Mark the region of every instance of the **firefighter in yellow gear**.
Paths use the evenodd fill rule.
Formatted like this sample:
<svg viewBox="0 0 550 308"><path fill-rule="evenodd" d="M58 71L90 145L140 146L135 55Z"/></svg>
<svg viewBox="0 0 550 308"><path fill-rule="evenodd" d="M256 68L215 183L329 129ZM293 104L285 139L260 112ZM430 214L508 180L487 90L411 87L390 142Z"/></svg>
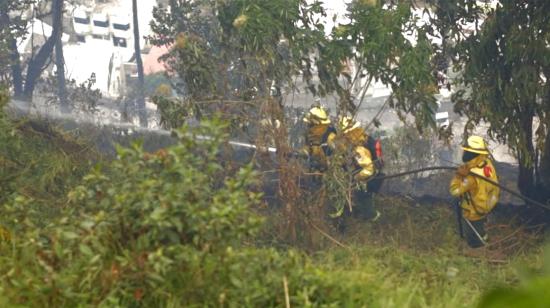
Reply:
<svg viewBox="0 0 550 308"><path fill-rule="evenodd" d="M333 126L326 110L323 107L317 106L311 108L302 120L307 124L307 129L305 141L305 146L302 150L303 154L307 155L309 161L310 169L313 171L325 171L328 166L328 156L330 156L332 151L332 144L336 136L336 130Z"/></svg>
<svg viewBox="0 0 550 308"><path fill-rule="evenodd" d="M338 151L345 151L346 157L345 167L353 173L353 183L354 187L353 198L353 203L356 208L355 212L359 216L363 218L375 221L379 218L380 213L374 209L374 191L369 183L378 172L375 161L376 153L371 152L367 143L369 139L369 137L360 122L348 116L343 116L339 120L340 137L335 144Z"/></svg>
<svg viewBox="0 0 550 308"><path fill-rule="evenodd" d="M457 170L455 175L451 181L449 190L451 195L460 198L460 206L462 210L462 216L465 221L465 235L469 246L474 248L483 246L487 239L487 235L484 228L487 216L496 205L498 203L500 191L499 187L470 174L472 173L488 179L494 182L498 182L497 174L493 163L490 157L490 153L483 138L478 136L470 136L463 148L463 155L462 159L464 163Z"/></svg>

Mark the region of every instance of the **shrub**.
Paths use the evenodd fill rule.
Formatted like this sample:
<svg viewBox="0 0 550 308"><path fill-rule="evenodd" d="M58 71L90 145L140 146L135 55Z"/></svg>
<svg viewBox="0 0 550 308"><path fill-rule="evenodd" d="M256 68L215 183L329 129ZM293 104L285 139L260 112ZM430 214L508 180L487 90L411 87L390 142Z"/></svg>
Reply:
<svg viewBox="0 0 550 308"><path fill-rule="evenodd" d="M543 267L535 272L529 271L525 268L522 269L523 274L519 285L513 287L502 285L490 291L485 293L480 302L479 307L483 308L510 307L550 307L550 295L547 288L550 284L550 259L549 257L550 249L548 245L543 252Z"/></svg>
<svg viewBox="0 0 550 308"><path fill-rule="evenodd" d="M147 306L171 303L183 304L220 295L218 288L209 288L210 284L226 272L232 247L238 247L242 239L257 232L261 220L248 209L259 201L259 195L247 189L255 182L255 174L248 166L227 177L217 157L223 134L221 124L207 124L192 132L185 130L179 132L180 143L174 147L151 154L144 152L138 143L130 148L118 148L118 158L105 168L98 167L83 178L82 184L69 193L69 202L58 217L41 229L25 217L36 215L32 206L33 201L19 196L5 206L7 219L17 224L17 231L10 245L4 245L0 262L0 273L3 277L0 287L7 303L47 303L54 306L74 306L79 303L114 306L126 306L140 302ZM206 132L214 138L199 142L193 135Z"/></svg>

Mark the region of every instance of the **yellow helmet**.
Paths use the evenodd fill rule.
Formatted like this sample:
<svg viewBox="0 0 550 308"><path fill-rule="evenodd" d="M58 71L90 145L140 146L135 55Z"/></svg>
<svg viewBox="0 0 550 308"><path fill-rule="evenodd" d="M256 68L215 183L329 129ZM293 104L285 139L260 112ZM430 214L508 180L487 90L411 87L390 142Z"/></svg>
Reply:
<svg viewBox="0 0 550 308"><path fill-rule="evenodd" d="M479 154L489 155L489 151L483 138L479 136L470 136L467 140L466 144L461 148L465 151L466 151Z"/></svg>
<svg viewBox="0 0 550 308"><path fill-rule="evenodd" d="M339 119L339 127L341 131L345 134L361 126L361 122L354 119L350 116L341 116Z"/></svg>
<svg viewBox="0 0 550 308"><path fill-rule="evenodd" d="M304 123L317 124L330 124L331 122L329 118L326 110L322 107L312 107L308 112L303 119Z"/></svg>

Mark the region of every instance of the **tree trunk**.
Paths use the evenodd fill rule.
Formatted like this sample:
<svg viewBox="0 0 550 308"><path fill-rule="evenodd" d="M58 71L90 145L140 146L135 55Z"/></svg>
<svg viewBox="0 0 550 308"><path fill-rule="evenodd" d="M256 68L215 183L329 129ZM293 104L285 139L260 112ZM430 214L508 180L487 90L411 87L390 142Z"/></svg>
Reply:
<svg viewBox="0 0 550 308"><path fill-rule="evenodd" d="M23 81L22 70L21 66L20 55L17 49L17 42L15 38L10 38L10 54L11 62L12 76L14 91L14 98L21 98L23 94Z"/></svg>
<svg viewBox="0 0 550 308"><path fill-rule="evenodd" d="M522 194L529 197L536 198L536 186L534 170L535 170L534 166L537 162L535 160L535 149L533 143L533 119L534 115L532 110L526 110L520 114L520 122L522 130L524 134L525 151L518 151L519 170L518 183L518 188Z"/></svg>
<svg viewBox="0 0 550 308"><path fill-rule="evenodd" d="M22 95L23 82L20 57L19 53L17 49L17 41L15 37L7 37L8 47L10 56L12 75L12 79L14 90L14 97L19 99ZM11 24L11 20L7 9L0 12L0 27L7 27Z"/></svg>
<svg viewBox="0 0 550 308"><path fill-rule="evenodd" d="M545 201L550 199L550 129L547 128L545 143L541 157L542 157L541 162L540 171L539 169L540 174L540 178L541 182L539 191L545 192L541 197Z"/></svg>
<svg viewBox="0 0 550 308"><path fill-rule="evenodd" d="M133 15L134 37L134 44L136 61L137 65L138 75L137 103L137 108L141 126L147 127L147 112L145 104L145 99L144 88L145 84L144 79L144 71L142 59L141 55L140 38L139 30L138 17L137 0L132 0Z"/></svg>
<svg viewBox="0 0 550 308"><path fill-rule="evenodd" d="M32 98L37 81L40 76L46 67L45 67L47 60L51 57L56 41L57 36L61 29L54 24L52 28L52 34L41 47L38 52L34 57L30 59L27 70L23 93L23 98L28 101L32 101Z"/></svg>
<svg viewBox="0 0 550 308"><path fill-rule="evenodd" d="M546 124L546 137L545 135L544 145L541 150L541 158L539 172L540 185L539 190L545 193L542 195L543 201L550 200L550 124ZM546 106L550 106L550 66L546 66L543 68L543 72L547 80L546 83L546 94L543 98L543 102Z"/></svg>
<svg viewBox="0 0 550 308"><path fill-rule="evenodd" d="M69 111L66 86L65 69L64 57L63 52L62 33L63 25L63 12L64 0L54 0L52 7L53 13L53 23L56 28L57 26L59 30L56 37L55 50L56 66L57 70L56 71L58 87L58 97L60 102L60 106L61 112L65 113Z"/></svg>

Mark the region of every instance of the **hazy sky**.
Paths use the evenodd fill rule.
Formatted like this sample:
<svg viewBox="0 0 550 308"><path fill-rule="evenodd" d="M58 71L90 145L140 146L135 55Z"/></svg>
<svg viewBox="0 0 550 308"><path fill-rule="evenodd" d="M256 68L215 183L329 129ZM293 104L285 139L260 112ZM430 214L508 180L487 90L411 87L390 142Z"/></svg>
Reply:
<svg viewBox="0 0 550 308"><path fill-rule="evenodd" d="M325 32L328 36L334 26L333 17L335 15L337 16L336 23L345 23L347 19L345 17L346 9L346 5L352 1L350 0L323 0L323 5L327 12L327 17L323 19L326 25ZM313 1L307 1L311 3Z"/></svg>

